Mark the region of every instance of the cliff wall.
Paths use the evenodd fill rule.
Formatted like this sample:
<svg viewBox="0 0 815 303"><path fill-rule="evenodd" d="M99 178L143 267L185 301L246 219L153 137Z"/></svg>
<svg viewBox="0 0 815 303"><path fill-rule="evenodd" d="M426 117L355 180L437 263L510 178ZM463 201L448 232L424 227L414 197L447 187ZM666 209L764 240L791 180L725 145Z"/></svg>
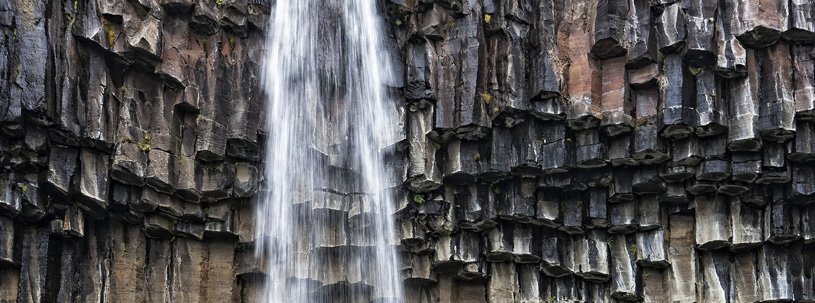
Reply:
<svg viewBox="0 0 815 303"><path fill-rule="evenodd" d="M397 196L398 233L408 302L736 302L815 301L815 6L811 1L525 0L380 0L399 79L391 84L403 137L387 152ZM264 99L259 77L270 3L263 0L0 0L0 302L254 302L263 280L263 266L254 257L254 205L263 182ZM336 192L338 201L348 201L348 193Z"/></svg>

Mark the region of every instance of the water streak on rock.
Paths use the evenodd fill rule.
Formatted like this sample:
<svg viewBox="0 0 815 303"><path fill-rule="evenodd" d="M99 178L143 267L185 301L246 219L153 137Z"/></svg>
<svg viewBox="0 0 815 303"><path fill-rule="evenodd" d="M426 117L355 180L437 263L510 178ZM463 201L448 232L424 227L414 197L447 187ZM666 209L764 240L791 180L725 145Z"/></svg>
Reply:
<svg viewBox="0 0 815 303"><path fill-rule="evenodd" d="M392 75L382 37L375 2L369 0L311 1L278 1L272 10L267 39L267 53L263 67L263 83L268 99L266 119L268 133L265 162L266 192L260 196L257 217L257 253L264 258L269 275L264 292L264 302L303 302L324 301L367 302L373 300L401 300L402 294L394 237L393 200L385 182L388 173L382 155L383 148L390 144L395 124L390 118L386 85Z"/></svg>

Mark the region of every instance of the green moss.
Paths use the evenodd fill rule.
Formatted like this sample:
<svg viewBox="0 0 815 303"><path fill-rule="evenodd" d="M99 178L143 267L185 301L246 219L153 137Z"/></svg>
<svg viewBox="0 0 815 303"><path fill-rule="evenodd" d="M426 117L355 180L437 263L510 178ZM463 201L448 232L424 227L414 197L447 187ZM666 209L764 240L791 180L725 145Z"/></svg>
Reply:
<svg viewBox="0 0 815 303"><path fill-rule="evenodd" d="M150 132L146 132L144 135L144 139L143 141L138 143L137 146L141 151L146 153L150 151L151 149L151 144L152 136Z"/></svg>
<svg viewBox="0 0 815 303"><path fill-rule="evenodd" d="M486 105L489 105L491 101L492 96L487 92L482 92L481 95L482 99Z"/></svg>
<svg viewBox="0 0 815 303"><path fill-rule="evenodd" d="M474 156L474 160L477 162L481 160L481 157L479 152L476 152Z"/></svg>
<svg viewBox="0 0 815 303"><path fill-rule="evenodd" d="M29 188L29 186L28 185L23 183L24 184L19 184L19 187L22 193L24 194L28 192Z"/></svg>
<svg viewBox="0 0 815 303"><path fill-rule="evenodd" d="M397 26L400 26L409 22L409 18L414 13L401 5L397 5L389 8L387 13L388 17L388 20Z"/></svg>
<svg viewBox="0 0 815 303"><path fill-rule="evenodd" d="M629 253L633 255L636 255L637 251L637 245L635 244L630 244L628 248Z"/></svg>
<svg viewBox="0 0 815 303"><path fill-rule="evenodd" d="M648 119L643 117L638 117L636 121L636 127L639 127L644 125L648 123L649 121Z"/></svg>
<svg viewBox="0 0 815 303"><path fill-rule="evenodd" d="M113 47L115 43L117 38L117 34L115 29L113 25L107 20L103 18L102 21L102 27L106 34L106 38L108 45L109 49Z"/></svg>
<svg viewBox="0 0 815 303"><path fill-rule="evenodd" d="M215 4L220 7L221 6L223 6L224 2L224 0L214 0Z"/></svg>
<svg viewBox="0 0 815 303"><path fill-rule="evenodd" d="M249 302L249 295L248 288L244 287L242 287L241 292L241 302L246 303L244 302Z"/></svg>
<svg viewBox="0 0 815 303"><path fill-rule="evenodd" d="M74 25L75 21L76 18L74 14L68 14L67 21L68 21L66 25L66 30L70 28Z"/></svg>
<svg viewBox="0 0 815 303"><path fill-rule="evenodd" d="M547 298L547 302L554 302L556 301L556 297L553 295L549 295Z"/></svg>
<svg viewBox="0 0 815 303"><path fill-rule="evenodd" d="M489 24L491 20L491 14L487 14L489 13L485 14L484 15L484 20L486 24Z"/></svg>
<svg viewBox="0 0 815 303"><path fill-rule="evenodd" d="M144 152L146 153L150 151L151 149L151 145L150 147L149 143L141 142L137 144L139 149Z"/></svg>
<svg viewBox="0 0 815 303"><path fill-rule="evenodd" d="M201 35L202 36L197 36L196 40L201 47L203 48L206 55L209 56L211 50L210 49L210 45L209 36Z"/></svg>
<svg viewBox="0 0 815 303"><path fill-rule="evenodd" d="M74 24L76 20L76 16L79 10L79 1L77 0L73 0L72 2L72 6L70 7L71 11L66 11L66 17L65 30L67 30L71 28Z"/></svg>
<svg viewBox="0 0 815 303"><path fill-rule="evenodd" d="M115 43L116 39L116 35L115 32L111 31L108 31L107 33L107 37L108 45L112 48Z"/></svg>
<svg viewBox="0 0 815 303"><path fill-rule="evenodd" d="M423 195L419 194L414 194L413 198L413 202L420 205L424 203L425 203L425 198Z"/></svg>
<svg viewBox="0 0 815 303"><path fill-rule="evenodd" d="M228 36L228 41L230 48L230 49L234 49L236 44L236 39L235 35L230 33Z"/></svg>

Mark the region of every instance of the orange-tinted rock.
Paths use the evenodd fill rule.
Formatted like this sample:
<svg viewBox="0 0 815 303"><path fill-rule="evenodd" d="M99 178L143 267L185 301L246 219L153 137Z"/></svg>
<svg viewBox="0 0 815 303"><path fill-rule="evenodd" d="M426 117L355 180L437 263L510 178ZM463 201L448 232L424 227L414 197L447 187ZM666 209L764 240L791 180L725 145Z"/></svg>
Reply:
<svg viewBox="0 0 815 303"><path fill-rule="evenodd" d="M602 61L602 84L601 107L603 115L601 123L601 127L608 136L616 136L631 131L633 124L630 114L631 106L628 101L628 87L626 79L625 66L626 61L624 57L620 57Z"/></svg>

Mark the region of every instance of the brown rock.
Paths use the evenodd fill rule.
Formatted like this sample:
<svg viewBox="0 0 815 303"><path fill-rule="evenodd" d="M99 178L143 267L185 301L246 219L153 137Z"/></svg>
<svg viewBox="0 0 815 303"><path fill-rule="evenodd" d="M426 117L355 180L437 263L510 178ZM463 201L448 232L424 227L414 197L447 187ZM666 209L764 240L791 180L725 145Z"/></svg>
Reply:
<svg viewBox="0 0 815 303"><path fill-rule="evenodd" d="M602 85L601 108L603 115L601 127L606 135L613 137L621 134L630 132L633 126L633 122L630 113L632 105L628 101L628 91L625 74L625 58L615 58L602 61Z"/></svg>

